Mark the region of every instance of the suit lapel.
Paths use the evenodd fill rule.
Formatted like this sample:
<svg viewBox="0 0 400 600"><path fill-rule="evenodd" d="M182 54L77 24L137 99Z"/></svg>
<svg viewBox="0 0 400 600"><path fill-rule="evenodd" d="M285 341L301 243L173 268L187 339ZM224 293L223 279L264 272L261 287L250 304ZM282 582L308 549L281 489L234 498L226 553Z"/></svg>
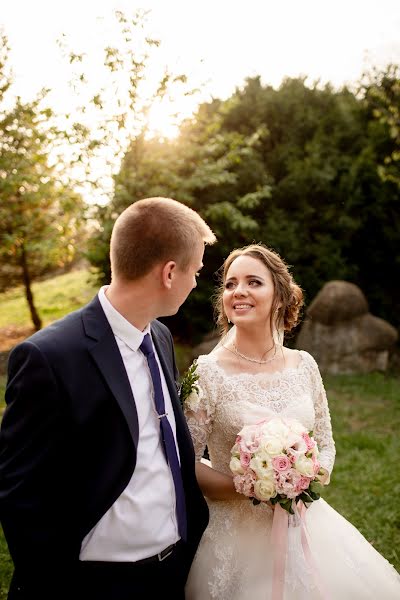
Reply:
<svg viewBox="0 0 400 600"><path fill-rule="evenodd" d="M89 347L89 351L108 385L113 395L118 403L125 418L135 445L137 446L139 435L138 417L134 400L130 384L116 340L99 301L97 297L83 310L82 317L86 334L94 341Z"/></svg>

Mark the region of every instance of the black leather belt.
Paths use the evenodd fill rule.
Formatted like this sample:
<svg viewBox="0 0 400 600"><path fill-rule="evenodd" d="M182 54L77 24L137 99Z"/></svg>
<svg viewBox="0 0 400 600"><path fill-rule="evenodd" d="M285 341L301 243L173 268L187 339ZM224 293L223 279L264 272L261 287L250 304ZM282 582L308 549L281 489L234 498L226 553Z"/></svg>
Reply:
<svg viewBox="0 0 400 600"><path fill-rule="evenodd" d="M169 546L160 552L153 556L135 561L135 565L145 564L150 563L162 561L164 560L172 554L177 545L177 543L176 543Z"/></svg>

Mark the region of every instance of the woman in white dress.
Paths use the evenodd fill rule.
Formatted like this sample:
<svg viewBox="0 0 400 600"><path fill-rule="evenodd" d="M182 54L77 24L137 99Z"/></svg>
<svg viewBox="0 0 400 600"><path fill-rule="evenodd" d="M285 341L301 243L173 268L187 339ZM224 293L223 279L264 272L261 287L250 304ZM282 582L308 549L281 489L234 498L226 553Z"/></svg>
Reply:
<svg viewBox="0 0 400 600"><path fill-rule="evenodd" d="M274 509L268 502L254 505L250 499L236 491L229 466L232 448L238 432L254 413L264 418L276 416L296 419L312 432L320 450L319 461L324 471L324 483L328 483L334 462L335 452L330 416L324 387L316 362L308 352L289 349L282 345L283 331L289 331L296 325L303 300L302 290L295 284L285 262L274 252L260 244L233 251L224 262L221 291L217 300L218 324L228 332L230 322L235 325L211 354L200 356L197 361L198 393L189 395L184 408L196 451L198 481L209 504L210 520L193 563L186 588L186 599L191 600L276 600L272 592L274 549L271 538L271 532ZM289 528L282 600L318 600L328 598L332 600L400 600L400 577L396 571L353 526L323 500L319 499L307 508L305 520L312 560L305 554L294 521ZM212 466L201 460L207 445Z"/></svg>

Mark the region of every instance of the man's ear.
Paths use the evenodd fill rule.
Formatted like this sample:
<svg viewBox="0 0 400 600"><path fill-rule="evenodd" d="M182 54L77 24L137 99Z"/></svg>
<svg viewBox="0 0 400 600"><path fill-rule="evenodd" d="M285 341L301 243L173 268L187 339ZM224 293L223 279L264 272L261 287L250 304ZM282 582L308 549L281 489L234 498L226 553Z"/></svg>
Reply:
<svg viewBox="0 0 400 600"><path fill-rule="evenodd" d="M175 262L173 261L168 261L162 268L161 275L162 281L163 287L164 285L167 289L171 289L177 266Z"/></svg>

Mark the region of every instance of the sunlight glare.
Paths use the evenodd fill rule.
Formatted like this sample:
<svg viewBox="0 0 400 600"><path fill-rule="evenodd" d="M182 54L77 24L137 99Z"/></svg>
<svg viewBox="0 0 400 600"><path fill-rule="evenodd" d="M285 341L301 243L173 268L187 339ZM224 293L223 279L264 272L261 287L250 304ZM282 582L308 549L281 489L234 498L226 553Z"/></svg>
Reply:
<svg viewBox="0 0 400 600"><path fill-rule="evenodd" d="M192 116L198 104L198 100L192 97L185 96L181 96L173 99L169 98L165 98L160 101L155 101L149 110L147 117L148 127L148 132L147 137L156 137L170 139L176 138L179 134L179 126L185 118Z"/></svg>

